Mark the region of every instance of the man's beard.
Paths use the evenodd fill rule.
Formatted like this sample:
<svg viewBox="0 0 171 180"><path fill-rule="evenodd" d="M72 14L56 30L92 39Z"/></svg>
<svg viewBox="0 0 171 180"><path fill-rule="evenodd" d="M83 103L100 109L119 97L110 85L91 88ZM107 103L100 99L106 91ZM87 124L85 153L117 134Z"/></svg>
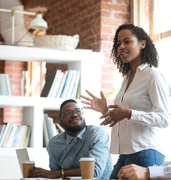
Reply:
<svg viewBox="0 0 171 180"><path fill-rule="evenodd" d="M79 120L83 122L79 125L72 127L63 122L61 123L63 123L63 127L66 131L71 132L76 132L76 133L84 129L85 125L86 127L85 119L82 120L82 118L80 118L81 119Z"/></svg>

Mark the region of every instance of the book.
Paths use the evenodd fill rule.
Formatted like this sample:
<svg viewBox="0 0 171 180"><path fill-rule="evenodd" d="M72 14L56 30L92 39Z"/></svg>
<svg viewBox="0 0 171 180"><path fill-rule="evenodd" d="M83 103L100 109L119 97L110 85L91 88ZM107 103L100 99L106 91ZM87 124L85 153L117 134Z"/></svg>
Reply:
<svg viewBox="0 0 171 180"><path fill-rule="evenodd" d="M21 141L24 134L25 130L27 127L26 125L21 125L21 130L20 130L18 138L16 143L16 147L20 147Z"/></svg>
<svg viewBox="0 0 171 180"><path fill-rule="evenodd" d="M25 126L25 129L23 133L19 147L24 147L25 146L25 142L26 140L27 134L29 127L27 126Z"/></svg>
<svg viewBox="0 0 171 180"><path fill-rule="evenodd" d="M64 130L59 123L57 123L55 124L57 129L58 129L59 133L64 132Z"/></svg>
<svg viewBox="0 0 171 180"><path fill-rule="evenodd" d="M5 78L5 74L0 74L0 81L1 91L1 95L7 95L6 89Z"/></svg>
<svg viewBox="0 0 171 180"><path fill-rule="evenodd" d="M57 82L56 82L50 97L53 98L55 98L58 92L59 88L61 84L62 79L64 75L65 74L61 72L58 77Z"/></svg>
<svg viewBox="0 0 171 180"><path fill-rule="evenodd" d="M3 125L0 125L0 133L1 135L1 131L3 127Z"/></svg>
<svg viewBox="0 0 171 180"><path fill-rule="evenodd" d="M66 97L67 99L70 98L71 98L71 94L73 90L74 84L76 79L77 71L75 70L73 70L73 75L71 79L71 83L70 83Z"/></svg>
<svg viewBox="0 0 171 180"><path fill-rule="evenodd" d="M11 86L9 76L8 74L5 74L6 81L7 87L8 95L12 96L13 95Z"/></svg>
<svg viewBox="0 0 171 180"><path fill-rule="evenodd" d="M76 95L77 91L80 78L80 71L77 71L76 77L73 89L71 96L71 99L76 99Z"/></svg>
<svg viewBox="0 0 171 180"><path fill-rule="evenodd" d="M52 85L57 71L53 71L53 72L48 73L46 77L46 81L42 91L41 93L41 97L47 97Z"/></svg>
<svg viewBox="0 0 171 180"><path fill-rule="evenodd" d="M10 126L7 133L3 143L2 146L5 147L7 142L9 138L13 127L13 123L10 123Z"/></svg>
<svg viewBox="0 0 171 180"><path fill-rule="evenodd" d="M45 146L44 144L45 148L48 144L49 139L47 129L45 118L45 114L43 117L43 131Z"/></svg>
<svg viewBox="0 0 171 180"><path fill-rule="evenodd" d="M52 123L52 117L51 119L48 115L49 128L51 133L51 137L49 138L50 140L53 136Z"/></svg>
<svg viewBox="0 0 171 180"><path fill-rule="evenodd" d="M26 137L26 139L24 147L28 147L29 146L29 142L31 138L31 126L28 126L28 131Z"/></svg>
<svg viewBox="0 0 171 180"><path fill-rule="evenodd" d="M5 139L10 127L11 123L7 123L6 127L1 139L0 144L0 148L3 144Z"/></svg>
<svg viewBox="0 0 171 180"><path fill-rule="evenodd" d="M26 126L25 125L21 125L20 127L19 125L20 129L18 132L18 135L15 142L14 147L19 147L24 133Z"/></svg>
<svg viewBox="0 0 171 180"><path fill-rule="evenodd" d="M9 95L9 93L7 85L7 81L6 76L8 74L3 74L4 76L4 83L6 94L7 95Z"/></svg>
<svg viewBox="0 0 171 180"><path fill-rule="evenodd" d="M59 77L59 75L61 72L61 70L56 70L56 73L52 84L47 97L49 98L53 95L54 96L56 96L52 94L54 90L54 88L56 84Z"/></svg>
<svg viewBox="0 0 171 180"><path fill-rule="evenodd" d="M2 137L4 133L6 126L6 124L1 125L2 129L1 127L0 138L0 143L2 138Z"/></svg>
<svg viewBox="0 0 171 180"><path fill-rule="evenodd" d="M20 130L21 130L21 126L18 126L18 127L13 140L11 146L12 147L16 147L15 144L16 146L16 142L18 138Z"/></svg>
<svg viewBox="0 0 171 180"><path fill-rule="evenodd" d="M68 73L68 75L66 79L65 84L63 88L62 95L61 93L61 98L66 98L66 96L68 92L69 87L71 83L71 79L73 76L73 70L69 70Z"/></svg>
<svg viewBox="0 0 171 180"><path fill-rule="evenodd" d="M80 78L77 91L76 95L76 99L80 99L81 87L81 83L80 85L81 79L82 78Z"/></svg>
<svg viewBox="0 0 171 180"><path fill-rule="evenodd" d="M12 143L16 132L18 127L17 124L14 123L12 129L8 140L5 146L6 147L12 147Z"/></svg>
<svg viewBox="0 0 171 180"><path fill-rule="evenodd" d="M64 73L64 75L61 81L61 83L59 89L57 93L56 98L60 98L61 97L61 93L62 93L65 82L68 75L68 71L66 71L61 73Z"/></svg>
<svg viewBox="0 0 171 180"><path fill-rule="evenodd" d="M52 133L50 129L50 124L48 118L48 114L44 114L45 118L46 125L48 134L48 138L49 140L53 137Z"/></svg>
<svg viewBox="0 0 171 180"><path fill-rule="evenodd" d="M53 122L53 118L50 118L49 116L49 120L51 128L52 135L55 136L57 135L56 127L54 123Z"/></svg>

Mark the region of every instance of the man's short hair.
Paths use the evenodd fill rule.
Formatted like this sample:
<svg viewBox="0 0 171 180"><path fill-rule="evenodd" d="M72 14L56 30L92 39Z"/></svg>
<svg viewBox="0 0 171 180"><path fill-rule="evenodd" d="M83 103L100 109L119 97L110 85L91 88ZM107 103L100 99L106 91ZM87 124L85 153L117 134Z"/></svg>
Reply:
<svg viewBox="0 0 171 180"><path fill-rule="evenodd" d="M61 104L60 109L59 117L61 121L62 119L61 120L62 113L62 109L64 105L68 103L73 102L77 104L77 102L73 99L69 99L65 101Z"/></svg>

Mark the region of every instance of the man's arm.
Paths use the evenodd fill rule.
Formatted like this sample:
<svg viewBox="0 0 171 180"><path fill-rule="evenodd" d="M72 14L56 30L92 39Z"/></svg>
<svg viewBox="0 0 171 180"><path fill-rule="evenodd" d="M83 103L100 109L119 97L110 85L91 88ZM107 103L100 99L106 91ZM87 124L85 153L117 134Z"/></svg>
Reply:
<svg viewBox="0 0 171 180"><path fill-rule="evenodd" d="M110 141L108 132L102 127L100 127L100 128L96 130L92 133L90 135L92 140L91 145L91 150L89 152L89 157L95 158L96 159L95 166L94 175L99 179L101 178L103 174L106 167L107 166L109 174L109 177L113 167L112 160L112 156L110 162L108 162L109 152Z"/></svg>
<svg viewBox="0 0 171 180"><path fill-rule="evenodd" d="M48 171L50 170L44 170L46 169L36 167L36 171L34 168L32 168L29 170L29 174L28 177L31 178L39 178L37 177L43 178L47 178L51 179L58 178L62 177L62 173L61 170L56 170L52 171L54 170ZM65 177L70 176L81 176L81 172L80 169L72 168L68 169L70 170L64 170L64 175Z"/></svg>

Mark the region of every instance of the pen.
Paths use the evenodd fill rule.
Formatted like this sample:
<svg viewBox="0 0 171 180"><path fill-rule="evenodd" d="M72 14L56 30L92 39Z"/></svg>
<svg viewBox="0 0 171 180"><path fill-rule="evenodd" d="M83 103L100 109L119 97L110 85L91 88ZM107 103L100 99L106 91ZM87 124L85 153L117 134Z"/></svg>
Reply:
<svg viewBox="0 0 171 180"><path fill-rule="evenodd" d="M36 167L34 166L33 165L34 171L36 171Z"/></svg>

